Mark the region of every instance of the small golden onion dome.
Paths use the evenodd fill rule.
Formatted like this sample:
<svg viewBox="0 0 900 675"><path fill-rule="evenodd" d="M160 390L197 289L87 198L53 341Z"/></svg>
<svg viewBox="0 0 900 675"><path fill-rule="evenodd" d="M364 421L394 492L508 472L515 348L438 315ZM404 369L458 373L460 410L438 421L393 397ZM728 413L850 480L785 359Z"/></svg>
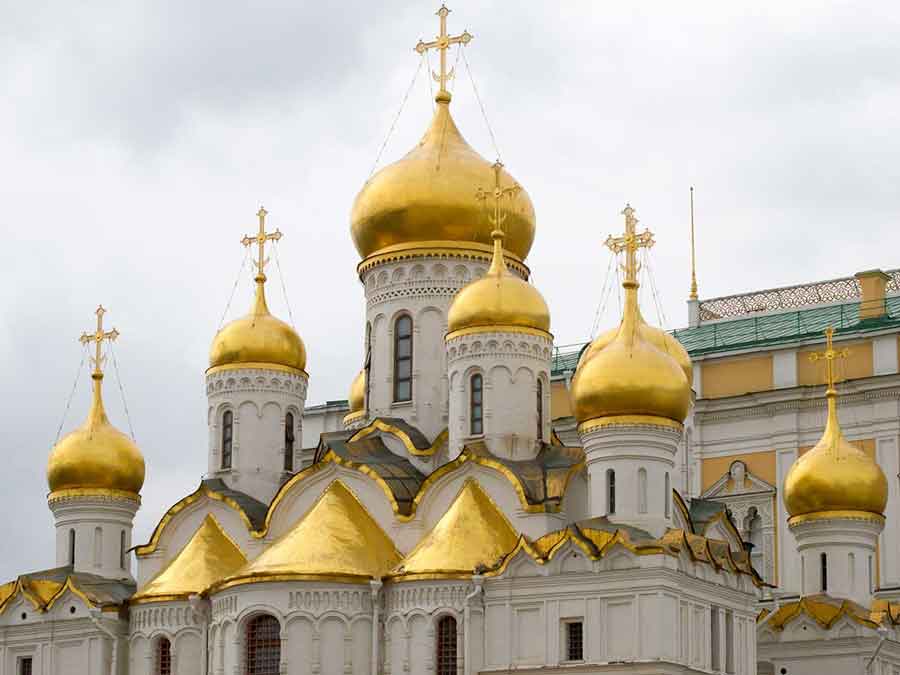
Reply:
<svg viewBox="0 0 900 675"><path fill-rule="evenodd" d="M136 444L126 435L111 425L106 415L101 394L102 373L95 371L93 375L93 400L86 421L79 427L61 439L52 450L48 462L47 475L50 497L69 491L76 491L83 494L126 493L137 498L144 482L145 474L145 465L143 456Z"/></svg>
<svg viewBox="0 0 900 675"><path fill-rule="evenodd" d="M505 263L503 252L504 233L496 229L492 235L494 242L494 251L491 265L485 276L468 284L457 293L448 311L448 337L452 337L455 332L466 330L479 330L538 331L549 335L550 323L550 312L544 298L534 286L509 272Z"/></svg>
<svg viewBox="0 0 900 675"><path fill-rule="evenodd" d="M350 413L356 413L364 410L365 404L366 378L366 370L362 368L351 383L348 399L349 409Z"/></svg>
<svg viewBox="0 0 900 675"><path fill-rule="evenodd" d="M639 328L642 338L675 359L686 375L690 386L693 382L693 366L688 352L677 338L665 331L641 321ZM606 331L591 342L580 357L579 362L586 361L599 351L603 349L612 342L619 330L618 327Z"/></svg>
<svg viewBox="0 0 900 675"><path fill-rule="evenodd" d="M239 367L279 367L294 371L306 371L306 350L303 341L293 328L270 313L266 302L264 289L265 275L261 274L256 277L257 288L254 305L249 314L231 322L218 331L211 345L209 363L210 369L221 369Z"/></svg>
<svg viewBox="0 0 900 675"><path fill-rule="evenodd" d="M381 170L367 182L355 199L351 214L351 234L360 256L366 258L376 253L414 249L457 248L473 250L486 258L490 253L491 239L483 226L483 208L474 197L475 187L491 184L494 179L493 167L468 145L456 126L449 111L449 100L439 97L432 123L419 144L403 158ZM535 216L532 202L525 191L521 190L505 221L507 251L521 260L525 259L532 245L535 232ZM515 182L503 171L504 182Z"/></svg>
<svg viewBox="0 0 900 675"><path fill-rule="evenodd" d="M846 440L840 427L837 412L837 392L830 386L826 394L828 402L828 416L823 436L815 446L797 459L789 471L785 480L784 501L786 508L791 517L804 516L821 512L852 511L882 515L887 502L888 486L884 472L868 454Z"/></svg>

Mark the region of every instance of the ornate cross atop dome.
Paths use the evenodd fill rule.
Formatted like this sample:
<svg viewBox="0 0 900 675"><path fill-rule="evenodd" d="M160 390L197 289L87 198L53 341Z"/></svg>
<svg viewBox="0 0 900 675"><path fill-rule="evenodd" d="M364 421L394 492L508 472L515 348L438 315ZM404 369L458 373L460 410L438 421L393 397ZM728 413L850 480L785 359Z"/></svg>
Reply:
<svg viewBox="0 0 900 675"><path fill-rule="evenodd" d="M490 190L478 187L476 191L476 199L483 202L487 208L487 199L493 196L493 214L488 216L488 220L493 227L492 235L493 239L502 238L504 234L503 225L507 217L507 213L502 213L501 203L504 197L513 200L522 189L516 182L507 187L501 187L501 172L504 166L498 159L492 166L494 174L494 187Z"/></svg>
<svg viewBox="0 0 900 675"><path fill-rule="evenodd" d="M826 396L836 395L836 390L835 386L838 380L835 371L835 360L841 358L846 358L850 353L848 347L836 351L833 347L833 338L834 330L831 325L825 330L826 340L826 349L821 352L815 352L808 355L811 362L815 362L821 360L825 360L826 369L825 380L827 387Z"/></svg>
<svg viewBox="0 0 900 675"><path fill-rule="evenodd" d="M467 45L474 37L465 29L459 36L450 36L447 32L447 16L451 11L443 4L436 14L439 18L440 24L439 33L435 40L430 42L419 41L414 49L418 54L423 54L429 49L437 49L440 53L440 68L439 73L432 72L432 76L439 85L439 90L436 96L437 102L449 102L452 98L446 87L446 82L453 78L455 73L453 67L447 72L446 51L453 44Z"/></svg>
<svg viewBox="0 0 900 675"><path fill-rule="evenodd" d="M625 284L632 284L637 286L637 276L641 266L637 261L637 250L641 248L651 248L655 243L652 232L646 229L641 233L636 233L636 226L639 221L635 215L635 210L627 203L622 212L626 222L625 233L619 237L609 236L604 243L615 255L625 251L626 255L626 260L622 268L625 274Z"/></svg>
<svg viewBox="0 0 900 675"><path fill-rule="evenodd" d="M259 221L259 228L258 232L255 236L245 235L241 242L246 248L255 243L258 245L258 253L257 260L253 262L257 266L258 272L256 279L257 283L263 283L266 279L264 268L270 259L265 257L265 243L268 241L278 241L283 236L278 228L272 233L265 232L265 218L268 212L261 206L257 214Z"/></svg>
<svg viewBox="0 0 900 675"><path fill-rule="evenodd" d="M103 329L103 320L106 310L100 305L95 312L97 319L96 328L93 333L84 332L78 340L83 344L95 343L95 355L90 358L95 367L92 376L95 380L102 379L103 376L102 365L106 358L102 356L102 343L105 341L110 342L116 340L119 334L115 328L110 331L105 332Z"/></svg>

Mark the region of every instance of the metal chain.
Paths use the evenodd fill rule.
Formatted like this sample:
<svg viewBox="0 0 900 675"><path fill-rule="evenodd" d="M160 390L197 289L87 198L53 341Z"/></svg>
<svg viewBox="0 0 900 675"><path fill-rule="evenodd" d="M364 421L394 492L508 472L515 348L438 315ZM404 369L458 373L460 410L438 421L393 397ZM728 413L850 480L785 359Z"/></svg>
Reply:
<svg viewBox="0 0 900 675"><path fill-rule="evenodd" d="M609 263L606 272L602 288L590 334L590 339L593 340L596 336L597 331L601 317L605 309L611 289L609 282L611 278L611 267L615 259L615 255L609 257Z"/></svg>
<svg viewBox="0 0 900 675"><path fill-rule="evenodd" d="M434 113L436 103L433 88L433 80L432 71L430 63L430 50L426 49L423 54L427 67L426 79L429 86L429 99L432 109L432 113Z"/></svg>
<svg viewBox="0 0 900 675"><path fill-rule="evenodd" d="M274 255L284 299L287 307L291 325L296 331L296 326L294 320L288 296L278 253L278 246L277 241L273 247Z"/></svg>
<svg viewBox="0 0 900 675"><path fill-rule="evenodd" d="M668 321L653 273L649 250L644 249L644 267L646 267L647 275L657 311L658 317L662 326L667 329L668 327Z"/></svg>
<svg viewBox="0 0 900 675"><path fill-rule="evenodd" d="M454 75L447 90L452 94L455 90L455 86L457 79L456 74L459 61L463 45L459 42L457 45L457 53L456 58L452 67L451 71Z"/></svg>
<svg viewBox="0 0 900 675"><path fill-rule="evenodd" d="M241 266L235 280L228 300L216 332L221 329L224 324L225 319L235 294L246 264L249 252L249 247L245 247L245 254L242 260Z"/></svg>
<svg viewBox="0 0 900 675"><path fill-rule="evenodd" d="M394 130L416 81L425 59L424 55L419 62L416 70L408 88L403 98L400 106L395 116L384 140L377 154L371 170L367 179L371 178L377 168L383 153Z"/></svg>
<svg viewBox="0 0 900 675"><path fill-rule="evenodd" d="M128 425L131 438L136 442L136 439L128 406L124 391L116 357L113 347L113 343L110 341L107 348L112 358L116 379L123 405L123 407Z"/></svg>
<svg viewBox="0 0 900 675"><path fill-rule="evenodd" d="M476 85L466 56L465 49L462 50L462 55L475 95L477 101L479 105L489 133L498 161L502 161L501 154L494 133L487 116L486 111Z"/></svg>
<svg viewBox="0 0 900 675"><path fill-rule="evenodd" d="M87 356L88 350L87 344L85 343L82 350L82 357L74 380L73 385L65 405L64 412L58 428L54 442L54 446L58 443L61 433L63 427L69 411L85 362Z"/></svg>

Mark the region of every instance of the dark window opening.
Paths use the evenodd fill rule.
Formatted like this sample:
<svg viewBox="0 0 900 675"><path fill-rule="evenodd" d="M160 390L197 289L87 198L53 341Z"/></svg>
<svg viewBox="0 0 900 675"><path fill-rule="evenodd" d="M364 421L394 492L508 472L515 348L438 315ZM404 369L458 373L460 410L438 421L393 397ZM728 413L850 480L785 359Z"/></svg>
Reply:
<svg viewBox="0 0 900 675"><path fill-rule="evenodd" d="M536 405L537 421L537 432L536 437L537 441L542 442L543 440L543 421L544 417L543 412L543 387L542 380L538 379L537 382Z"/></svg>
<svg viewBox="0 0 900 675"><path fill-rule="evenodd" d="M127 570L127 561L126 538L126 533L123 529L120 533L120 569Z"/></svg>
<svg viewBox="0 0 900 675"><path fill-rule="evenodd" d="M479 435L483 434L483 378L481 374L476 374L471 377L470 384L470 431L471 435Z"/></svg>
<svg viewBox="0 0 900 675"><path fill-rule="evenodd" d="M412 401L412 352L413 348L412 319L407 315L402 315L395 321L394 350L394 402Z"/></svg>
<svg viewBox="0 0 900 675"><path fill-rule="evenodd" d="M436 648L436 675L456 675L457 671L457 624L456 619L450 616L444 616L438 622L438 626Z"/></svg>
<svg viewBox="0 0 900 675"><path fill-rule="evenodd" d="M285 418L285 426L284 471L293 472L294 446L294 418L293 414L289 412Z"/></svg>
<svg viewBox="0 0 900 675"><path fill-rule="evenodd" d="M566 623L566 660L571 661L579 661L583 660L583 623L579 621L577 622L570 622Z"/></svg>
<svg viewBox="0 0 900 675"><path fill-rule="evenodd" d="M75 537L76 537L74 529L70 529L68 533L68 559L69 565L74 566L75 562Z"/></svg>
<svg viewBox="0 0 900 675"><path fill-rule="evenodd" d="M230 469L232 465L232 452L233 430L233 415L232 411L225 411L222 418L222 446L221 469Z"/></svg>
<svg viewBox="0 0 900 675"><path fill-rule="evenodd" d="M821 576L821 590L823 593L828 591L828 578L827 574L828 570L827 565L827 556L824 552L820 554Z"/></svg>
<svg viewBox="0 0 900 675"><path fill-rule="evenodd" d="M269 615L261 615L251 619L247 626L246 637L246 675L279 675L280 671L281 651L280 625L277 619Z"/></svg>
<svg viewBox="0 0 900 675"><path fill-rule="evenodd" d="M19 675L33 675L33 660L30 656L28 657L21 657L19 664Z"/></svg>
<svg viewBox="0 0 900 675"><path fill-rule="evenodd" d="M156 675L172 675L171 643L167 638L163 637L157 640L156 659Z"/></svg>
<svg viewBox="0 0 900 675"><path fill-rule="evenodd" d="M616 494L615 471L610 468L607 472L607 510L608 514L614 514L616 509Z"/></svg>

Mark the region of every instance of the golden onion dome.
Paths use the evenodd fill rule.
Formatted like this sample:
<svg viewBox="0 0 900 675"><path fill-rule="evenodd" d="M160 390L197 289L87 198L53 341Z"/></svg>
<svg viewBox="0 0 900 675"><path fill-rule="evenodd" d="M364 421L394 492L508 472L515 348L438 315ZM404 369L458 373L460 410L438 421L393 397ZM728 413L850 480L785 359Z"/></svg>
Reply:
<svg viewBox="0 0 900 675"><path fill-rule="evenodd" d="M432 122L419 144L402 159L382 169L368 181L356 197L351 214L351 234L360 256L364 258L380 253L416 250L457 249L486 258L490 255L491 238L483 226L484 212L474 194L476 187L492 184L494 177L492 165L471 148L460 133L449 111L449 97L438 97ZM532 245L535 233L535 216L532 202L525 191L521 190L504 223L507 234L505 245L509 253L520 261L525 259ZM502 174L505 182L515 182L504 170Z"/></svg>
<svg viewBox="0 0 900 675"><path fill-rule="evenodd" d="M824 512L847 511L881 515L885 510L888 494L888 486L884 472L867 453L846 440L840 426L837 413L837 394L832 385L827 391L828 415L824 432L818 443L794 462L785 478L784 501L787 510L791 518Z"/></svg>
<svg viewBox="0 0 900 675"><path fill-rule="evenodd" d="M256 294L254 304L249 314L231 322L218 331L210 347L209 370L242 367L272 367L304 372L306 367L306 350L303 341L293 328L270 313L265 298L264 285L266 278L263 273L256 276Z"/></svg>
<svg viewBox="0 0 900 675"><path fill-rule="evenodd" d="M365 404L367 377L366 368L362 368L352 382L348 397L349 412L344 416L343 421L346 427L352 426L364 419L366 415Z"/></svg>
<svg viewBox="0 0 900 675"><path fill-rule="evenodd" d="M137 499L145 479L145 465L143 456L136 444L125 434L118 430L109 422L103 405L101 387L103 375L98 369L93 374L93 400L87 418L83 424L57 442L50 454L47 470L47 478L51 498L71 492L88 495L93 494L123 493Z"/></svg>
<svg viewBox="0 0 900 675"><path fill-rule="evenodd" d="M462 330L487 331L493 330L524 331L537 331L549 335L550 323L550 313L544 298L533 285L509 272L504 260L503 249L504 232L496 229L492 234L494 241L494 251L491 265L485 276L468 284L457 293L448 311L448 338Z"/></svg>
<svg viewBox="0 0 900 675"><path fill-rule="evenodd" d="M625 206L626 233L623 238L607 240L613 250L626 252L624 291L625 301L621 323L611 334L602 335L590 345L581 358L571 383L570 394L576 419L583 426L623 423L648 423L680 426L687 415L691 399L690 372L690 359L676 340L666 338L665 333L647 325L639 309L636 253L638 246L652 246L652 234L647 231L638 236L635 231L637 220L631 207Z"/></svg>

